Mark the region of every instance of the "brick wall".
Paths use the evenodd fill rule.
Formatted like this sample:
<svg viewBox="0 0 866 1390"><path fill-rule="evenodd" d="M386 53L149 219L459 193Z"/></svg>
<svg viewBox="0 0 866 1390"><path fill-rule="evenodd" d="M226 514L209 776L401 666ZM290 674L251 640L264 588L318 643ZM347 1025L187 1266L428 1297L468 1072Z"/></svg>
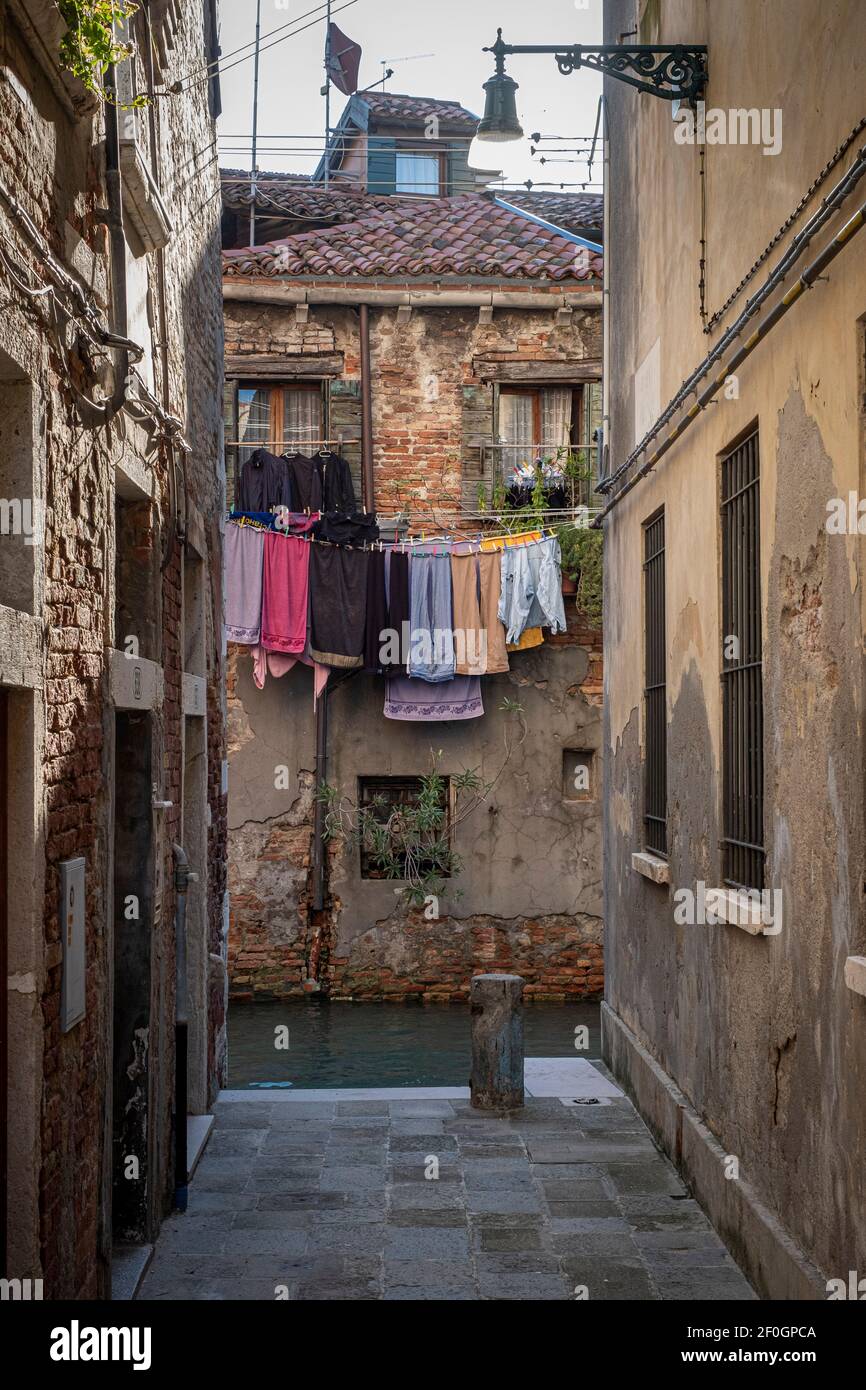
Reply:
<svg viewBox="0 0 866 1390"><path fill-rule="evenodd" d="M153 934L150 1130L157 1162L150 1205L155 1230L171 1185L175 936L170 843L179 836L182 548L178 543L159 575L174 504L185 496L206 520L209 577L208 662L209 931L211 948L221 965L226 801L222 793L221 541L220 393L223 370L216 170L202 157L213 137L209 111L201 97L160 104L160 174L175 231L165 253L170 410L180 418L193 451L172 485L165 456L127 412L96 431L82 421L69 381L96 396L113 384L103 366L99 385L85 353L64 356L41 301L27 299L0 268L2 379L17 371L33 388L34 495L44 500L44 545L36 550L36 599L30 621L38 638L40 671L35 686L35 803L18 809L35 827L31 853L40 921L15 921L16 951L28 958L42 1036L10 1060L14 1088L42 1096L31 1153L39 1178L39 1211L13 1211L11 1247L36 1251L28 1268L9 1268L10 1276L43 1276L46 1298L93 1298L107 1291L111 1236L110 1191L111 1065L111 798L115 775L111 754L114 712L108 698L106 650L115 645L116 545L147 581L130 611L118 615L118 630L145 636L141 650L164 668L166 700L153 719L153 764L174 807L157 827L163 890ZM0 82L0 178L33 218L55 254L80 281L108 319L108 242L96 209L105 206L102 112L84 100L74 116L65 105L62 74L42 68L0 2L5 58L17 83ZM66 1034L60 1030L61 952L58 907L58 863L81 854L86 860L86 1016ZM184 6L165 74L167 82L196 67L204 58L203 6ZM115 534L115 465L152 477L153 501L126 514L135 535ZM4 243L37 284L49 278L45 267L0 206ZM211 1003L212 1092L224 1073L224 990L215 986ZM155 304L157 257L144 258ZM0 670L0 682L15 685L21 677L13 668ZM159 377L159 348L148 339L145 345ZM41 1067L41 1076L22 1077L14 1068ZM146 112L141 137L149 149ZM50 52L55 35L42 35Z"/></svg>

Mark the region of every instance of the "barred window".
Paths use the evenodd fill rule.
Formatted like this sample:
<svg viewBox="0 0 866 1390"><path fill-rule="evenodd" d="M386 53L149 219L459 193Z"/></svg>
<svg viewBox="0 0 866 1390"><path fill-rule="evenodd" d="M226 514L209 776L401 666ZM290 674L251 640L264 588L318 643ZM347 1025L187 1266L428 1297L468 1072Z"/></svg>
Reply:
<svg viewBox="0 0 866 1390"><path fill-rule="evenodd" d="M404 777L358 777L359 806L371 809L375 821L382 825L387 825L392 815L403 807L415 807L422 790L421 776ZM450 779L443 776L439 802L441 825L429 827L426 842L432 849L438 840L447 845L450 840ZM361 844L361 878L383 878L389 876L373 850ZM426 858L422 852L418 861L421 871L437 869L443 879L451 876L448 868L443 866L438 858ZM406 859L398 853L397 860Z"/></svg>
<svg viewBox="0 0 866 1390"><path fill-rule="evenodd" d="M665 519L663 508L644 523L644 551L645 689L644 839L646 849L662 857L667 857L667 825L666 821L667 775L665 576Z"/></svg>
<svg viewBox="0 0 866 1390"><path fill-rule="evenodd" d="M721 471L723 638L722 686L723 698L723 846L725 883L735 887L760 890L764 884L763 791L764 787L763 742L761 597L760 579L759 468L758 435L756 431L722 458Z"/></svg>

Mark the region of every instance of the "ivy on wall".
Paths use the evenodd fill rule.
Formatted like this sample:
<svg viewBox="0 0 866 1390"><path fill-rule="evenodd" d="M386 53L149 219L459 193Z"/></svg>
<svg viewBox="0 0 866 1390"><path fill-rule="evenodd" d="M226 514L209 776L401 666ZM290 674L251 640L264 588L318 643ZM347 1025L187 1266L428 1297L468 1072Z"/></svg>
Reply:
<svg viewBox="0 0 866 1390"><path fill-rule="evenodd" d="M60 41L59 54L61 65L78 79L86 89L102 101L112 100L105 89L103 78L108 67L129 59L133 51L132 44L117 40L114 26L133 15L139 7L133 0L56 0L58 9L69 30ZM147 97L141 93L123 105L139 107L147 103Z"/></svg>

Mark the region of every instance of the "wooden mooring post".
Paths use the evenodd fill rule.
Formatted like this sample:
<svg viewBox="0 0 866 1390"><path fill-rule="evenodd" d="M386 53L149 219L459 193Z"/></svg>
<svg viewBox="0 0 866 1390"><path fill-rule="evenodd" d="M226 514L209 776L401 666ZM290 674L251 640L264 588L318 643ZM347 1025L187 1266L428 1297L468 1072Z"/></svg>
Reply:
<svg viewBox="0 0 866 1390"><path fill-rule="evenodd" d="M470 1086L472 1106L479 1109L498 1110L520 1108L524 1103L523 979L515 975L492 973L472 977L470 984L470 1003L472 1054Z"/></svg>

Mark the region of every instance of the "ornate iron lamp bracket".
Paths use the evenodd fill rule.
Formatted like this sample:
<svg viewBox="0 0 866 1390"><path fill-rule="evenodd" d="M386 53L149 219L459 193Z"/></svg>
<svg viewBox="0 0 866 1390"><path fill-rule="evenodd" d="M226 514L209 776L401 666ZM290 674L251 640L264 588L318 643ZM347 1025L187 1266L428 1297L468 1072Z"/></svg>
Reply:
<svg viewBox="0 0 866 1390"><path fill-rule="evenodd" d="M502 42L502 32L498 29L496 44L484 50L495 54L498 74L504 74L505 55L553 53L561 75L569 75L581 67L592 68L606 76L625 82L639 90L669 101L682 100L693 104L702 99L708 77L707 62L707 47L703 45L617 45L583 46L513 45Z"/></svg>

